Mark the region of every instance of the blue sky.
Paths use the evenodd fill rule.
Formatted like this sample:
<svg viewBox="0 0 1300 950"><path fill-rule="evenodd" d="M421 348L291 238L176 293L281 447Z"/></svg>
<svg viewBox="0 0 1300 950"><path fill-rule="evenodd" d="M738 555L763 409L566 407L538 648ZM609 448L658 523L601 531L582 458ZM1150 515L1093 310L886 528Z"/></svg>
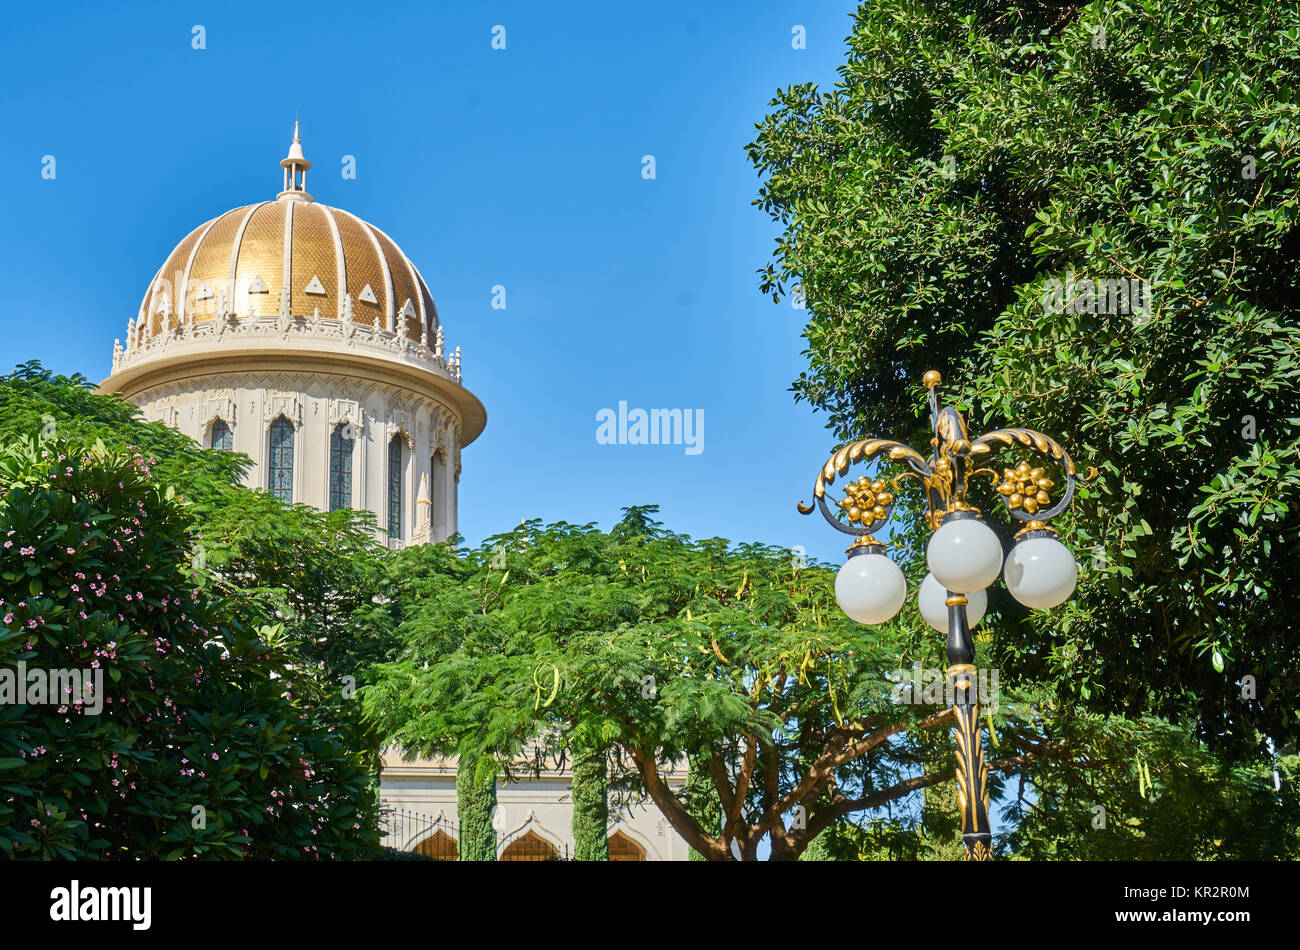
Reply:
<svg viewBox="0 0 1300 950"><path fill-rule="evenodd" d="M804 366L801 311L759 295L755 271L768 259L778 228L752 203L759 181L743 150L777 88L804 81L833 84L855 3L479 4L61 4L26 7L0 38L4 127L0 164L0 260L3 264L0 371L34 357L55 371L102 378L153 273L186 232L229 208L275 197L295 115L301 120L310 192L383 228L419 266L437 302L449 345L462 347L465 383L488 407L488 429L463 455L460 530L473 543L531 517L611 525L624 505L657 503L669 528L694 535L802 546L813 556L839 563L845 543L819 519L795 511L834 444L820 416L794 401L787 387ZM688 455L683 446L598 445L596 413L627 405L704 410L704 451ZM41 179L42 156L55 155L57 178ZM506 287L506 310L491 308L493 285ZM356 180L341 177L343 155L356 158ZM506 27L506 50L491 49L495 25ZM654 155L656 179L642 179L642 156ZM192 49L192 26L205 29L206 50ZM806 30L806 49L791 48L795 25Z"/></svg>

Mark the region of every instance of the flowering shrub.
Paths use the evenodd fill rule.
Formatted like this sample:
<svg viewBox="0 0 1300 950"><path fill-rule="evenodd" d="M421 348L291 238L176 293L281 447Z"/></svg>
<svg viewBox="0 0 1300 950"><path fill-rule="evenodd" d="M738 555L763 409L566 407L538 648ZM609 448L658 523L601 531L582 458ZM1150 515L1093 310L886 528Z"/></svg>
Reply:
<svg viewBox="0 0 1300 950"><path fill-rule="evenodd" d="M274 627L254 632L230 614L228 603L195 585L190 520L184 501L157 484L145 456L72 441L21 441L0 447L0 854L36 858L350 858L377 848L375 790L358 751L347 749L329 726L312 716L320 689ZM79 670L90 686L76 691L53 672ZM46 681L59 684L43 695L25 686Z"/></svg>

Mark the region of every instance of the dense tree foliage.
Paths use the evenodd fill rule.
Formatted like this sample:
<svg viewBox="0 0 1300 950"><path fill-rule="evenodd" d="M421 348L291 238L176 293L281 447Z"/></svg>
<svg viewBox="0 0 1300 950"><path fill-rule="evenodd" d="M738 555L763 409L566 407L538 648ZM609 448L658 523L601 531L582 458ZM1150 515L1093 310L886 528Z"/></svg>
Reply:
<svg viewBox="0 0 1300 950"><path fill-rule="evenodd" d="M0 706L0 843L14 854L38 856L348 856L374 848L374 753L383 741L415 754L456 756L461 858L494 860L497 780L569 757L575 765L575 830L580 858L607 858L605 785L615 807L652 800L699 856L754 859L766 841L774 859L950 858L955 848L949 710L942 691L906 692L899 673L944 666L942 645L909 606L896 623L868 629L846 620L833 603L833 573L780 549L675 535L653 520L653 507L632 508L614 529L532 522L467 551L445 544L388 552L369 543L369 518L281 505L236 485L246 459L202 450L166 427L141 423L135 410L29 365L0 382L0 524L18 543L0 550L0 667L102 664L109 682L103 716L32 704ZM1168 723L1081 707L1051 679L1021 675L1011 690L1005 676L988 717L992 797L1015 820L997 836L1000 854L1038 856L1295 856L1295 750L1282 749L1279 791L1262 761L1233 765ZM1176 837L1202 800L1207 803L1200 831ZM93 611L76 600L94 574ZM363 703L350 702L349 675L362 684ZM194 805L205 806L206 828L194 824ZM979 632L982 651L993 647L993 631Z"/></svg>
<svg viewBox="0 0 1300 950"><path fill-rule="evenodd" d="M239 482L251 463L243 454L205 450L180 433L160 423L143 423L138 408L117 398L95 394L82 377L56 377L33 362L0 379L0 442L44 434L91 443L98 439L113 450L136 449L154 461L151 468L160 483L175 489L193 522L196 583L225 601L228 612L251 627L278 624L299 662L313 669L323 690L316 714L321 720L353 733L352 744L365 750L377 772L378 740L363 733L352 691L366 665L393 655L383 627L356 621L370 610L379 572L383 570L382 549L376 545L372 514L352 511L322 512L306 504L285 505L265 492L247 490Z"/></svg>
<svg viewBox="0 0 1300 950"><path fill-rule="evenodd" d="M9 856L50 858L351 857L376 844L372 785L363 760L312 715L321 698L316 680L299 669L275 630L252 631L193 583L191 519L172 488L159 485L147 457L61 439L8 444L0 456L0 670L18 672L0 708L0 846ZM66 677L73 670L89 678L81 683Z"/></svg>
<svg viewBox="0 0 1300 950"><path fill-rule="evenodd" d="M1052 763L1046 761L1027 784L1008 790L1006 816L1013 829L1007 837L1008 852L1029 859L1132 861L1137 860L1294 860L1300 856L1300 757L1293 753L1268 761L1229 764L1195 739L1190 723L1147 720L1135 728L1125 723L1113 733L1115 753L1087 776L1057 774Z"/></svg>
<svg viewBox="0 0 1300 950"><path fill-rule="evenodd" d="M869 629L851 622L833 605L833 572L821 565L804 565L787 550L680 537L651 519L654 508L632 508L614 529L533 522L458 554L443 546L400 553L381 597L403 646L400 660L373 668L363 693L365 708L382 735L413 753L493 757L508 771L528 746L573 749L575 734L615 747L611 786L652 800L695 851L713 860L753 859L767 837L773 858L796 858L818 834L862 813L892 807L894 821L867 823L870 849L881 855L945 854L954 837L950 803L944 801L937 825L913 792L952 785L950 710L942 690L895 682L913 659L939 675L943 644L911 613L897 623ZM997 732L989 753L993 799L1000 798L1005 774L1034 776L1044 759L1053 761L1052 777L1128 768L1147 727L1061 707L1044 692L1002 690L988 719ZM677 782L688 761L692 770L684 787Z"/></svg>
<svg viewBox="0 0 1300 950"><path fill-rule="evenodd" d="M0 667L73 668L101 664L112 700L100 715L79 714L74 704L4 706L0 758L7 797L0 802L0 819L17 854L125 856L356 856L376 844L375 743L362 733L347 675L357 674L380 636L361 638L350 652L336 634L369 600L369 576L379 569L378 552L367 544L364 518L322 515L304 506L287 507L237 484L247 458L203 449L163 425L142 423L137 409L114 397L95 396L81 378L60 378L30 363L0 381L1 522L12 544L0 550L0 596L5 602ZM191 812L192 806L204 806L206 827Z"/></svg>
<svg viewBox="0 0 1300 950"><path fill-rule="evenodd" d="M1101 474L1059 522L1085 568L1078 592L1066 608L1033 616L996 593L982 655L1009 679L1045 682L1094 710L1190 718L1204 742L1262 764L1264 737L1294 738L1300 692L1300 591L1292 575L1300 557L1300 233L1299 10L1294 4L1242 4L1225 0L1110 0L1033 4L980 0L871 0L859 7L840 81L830 92L799 84L779 93L748 150L764 178L758 203L786 226L762 285L778 299L797 288L806 302L809 369L793 386L796 396L825 411L837 438L905 437L924 447L920 377L930 367L945 372L944 396L969 410L973 429L1022 424L1054 435ZM915 510L897 533L915 541Z"/></svg>

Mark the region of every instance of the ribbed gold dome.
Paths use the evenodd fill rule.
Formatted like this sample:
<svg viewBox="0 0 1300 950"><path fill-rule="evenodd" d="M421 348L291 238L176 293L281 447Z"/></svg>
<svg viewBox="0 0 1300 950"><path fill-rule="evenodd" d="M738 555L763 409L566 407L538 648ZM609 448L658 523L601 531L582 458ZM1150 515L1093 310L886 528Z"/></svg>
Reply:
<svg viewBox="0 0 1300 950"><path fill-rule="evenodd" d="M346 294L350 294L354 321L391 330L397 326L400 312L409 305L406 332L414 341L421 338L421 321L427 322L431 337L439 323L433 300L417 269L385 233L349 213L314 202L277 200L236 208L194 229L173 251L155 277L142 303L136 327L140 342L162 331L165 319L174 329L179 322L198 323L214 319L220 306L241 318L279 313L283 290L289 288L289 312L296 316L342 317Z"/></svg>
<svg viewBox="0 0 1300 950"><path fill-rule="evenodd" d="M342 318L348 306L356 323L395 331L405 311L407 336L418 342L424 324L431 340L438 326L437 312L428 289L417 269L386 234L350 213L315 202L305 191L305 161L295 128L294 148L284 162L286 188L276 200L236 208L196 228L177 245L159 270L144 297L136 323L134 343L142 343L168 326L212 321L220 311L240 318L279 315L286 306L292 316Z"/></svg>

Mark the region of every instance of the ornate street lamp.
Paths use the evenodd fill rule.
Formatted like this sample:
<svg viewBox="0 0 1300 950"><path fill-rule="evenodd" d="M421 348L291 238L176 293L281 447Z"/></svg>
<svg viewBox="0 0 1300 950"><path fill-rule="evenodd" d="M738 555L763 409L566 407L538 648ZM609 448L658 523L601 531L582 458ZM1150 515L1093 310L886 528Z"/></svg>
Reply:
<svg viewBox="0 0 1300 950"><path fill-rule="evenodd" d="M936 389L942 376L932 369L922 380L929 391L933 436L928 459L902 443L881 439L858 440L839 449L822 468L814 487L816 506L831 526L856 538L834 584L838 604L849 617L863 624L880 624L896 616L906 598L906 581L901 570L885 554L885 546L871 535L885 526L894 505L901 477L915 477L926 491L927 523L933 533L926 548L929 572L918 591L918 607L926 622L947 636L948 675L953 688L958 782L962 813L963 839L968 860L988 860L991 856L991 838L971 628L980 623L987 605L986 588L1002 574L1012 596L1032 609L1050 609L1070 598L1078 578L1074 558L1047 522L1068 507L1077 483L1097 477L1095 468L1080 478L1070 457L1056 441L1031 429L1002 428L970 440L962 414L950 407L938 408ZM1005 561L998 535L980 519L981 512L967 502L968 481L976 475L989 475L1009 514L1025 523ZM846 483L837 515L827 503L826 489L853 464L878 457L909 467L889 481L864 477ZM1064 491L1053 503L1054 482L1045 469L1024 461L999 473L979 464L1005 446L1019 446L1039 454L1064 475ZM811 514L815 505L799 503L800 513Z"/></svg>

